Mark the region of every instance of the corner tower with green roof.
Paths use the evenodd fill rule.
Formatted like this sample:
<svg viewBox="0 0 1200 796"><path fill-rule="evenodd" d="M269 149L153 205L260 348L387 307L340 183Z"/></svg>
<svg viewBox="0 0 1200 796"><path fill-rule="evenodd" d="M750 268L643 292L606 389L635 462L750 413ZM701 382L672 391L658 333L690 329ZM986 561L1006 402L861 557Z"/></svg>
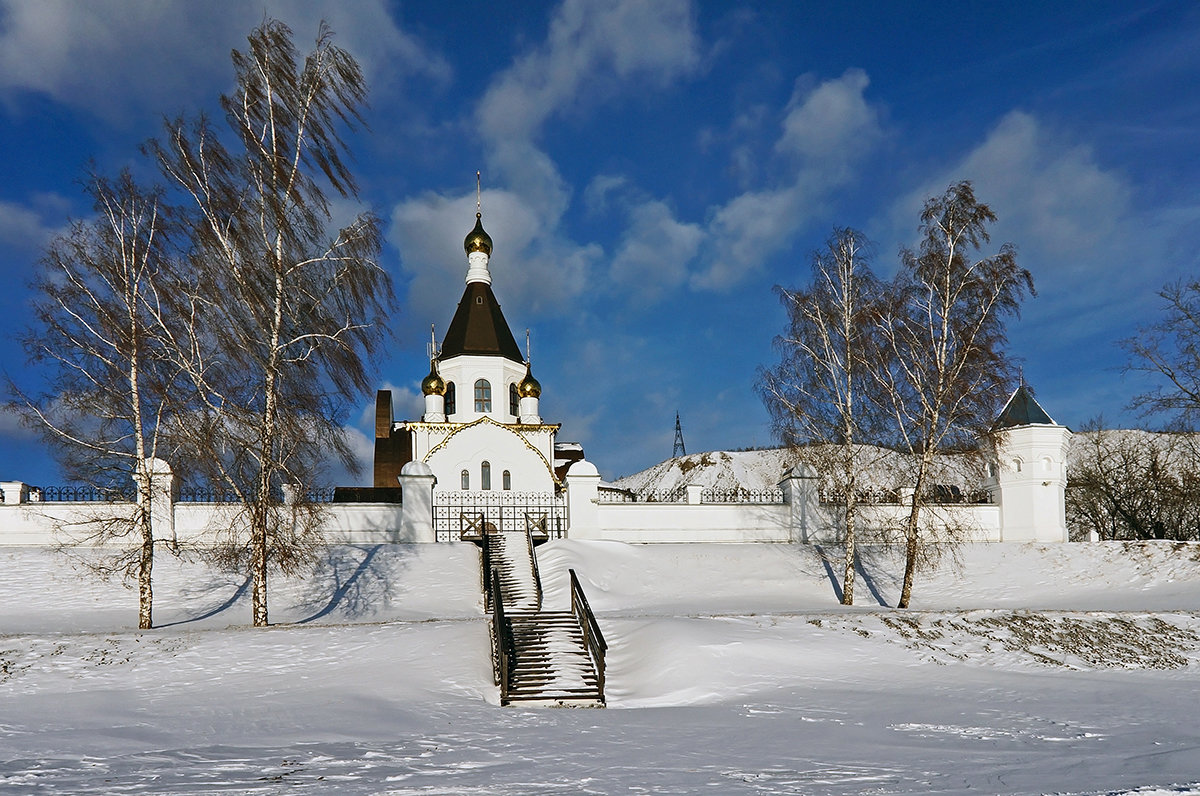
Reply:
<svg viewBox="0 0 1200 796"><path fill-rule="evenodd" d="M1066 427L1056 423L1035 399L1031 389L1022 383L1012 395L992 427L996 440L993 455L988 463L988 475L985 485L1001 512L1002 541L1031 541L1060 542L1068 540L1065 512L1065 492L1067 480L1067 456L1071 433Z"/></svg>

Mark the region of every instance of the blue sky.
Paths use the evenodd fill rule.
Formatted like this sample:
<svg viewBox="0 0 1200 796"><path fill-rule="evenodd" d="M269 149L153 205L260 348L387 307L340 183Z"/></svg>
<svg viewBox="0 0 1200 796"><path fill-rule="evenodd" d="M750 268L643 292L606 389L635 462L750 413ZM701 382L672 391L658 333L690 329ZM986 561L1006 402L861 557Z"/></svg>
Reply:
<svg viewBox="0 0 1200 796"><path fill-rule="evenodd" d="M89 210L77 183L90 159L106 174L128 165L149 175L136 151L166 116L212 110L233 79L229 54L266 13L287 22L304 48L324 17L365 68L371 88L370 129L351 138L363 200L385 219L384 264L395 277L400 303L377 382L394 390L401 415L416 415L430 323L445 332L467 269L460 242L473 224L476 170L482 170L484 223L494 240L493 286L516 337L531 328L534 371L543 386L542 415L563 425L560 440L579 440L606 477L632 473L671 455L675 410L679 410L689 451L772 444L767 418L754 389L757 368L773 362L772 340L785 323L772 286L797 286L807 279L809 255L837 225L857 227L875 242L875 270L892 275L899 247L914 244L920 204L955 180L968 179L999 217L992 243L1012 242L1039 289L1010 328L1011 348L1044 406L1057 421L1076 427L1101 412L1113 424L1137 422L1123 407L1146 384L1119 372L1125 357L1115 343L1157 316L1162 284L1200 273L1200 6L1190 2L1009 4L763 3L568 0L564 3L214 2L0 0L0 332L5 342L0 365L25 386L37 386L14 339L29 321L27 280L46 240ZM56 469L11 417L0 416L0 478L55 484ZM369 473L372 395L346 417Z"/></svg>

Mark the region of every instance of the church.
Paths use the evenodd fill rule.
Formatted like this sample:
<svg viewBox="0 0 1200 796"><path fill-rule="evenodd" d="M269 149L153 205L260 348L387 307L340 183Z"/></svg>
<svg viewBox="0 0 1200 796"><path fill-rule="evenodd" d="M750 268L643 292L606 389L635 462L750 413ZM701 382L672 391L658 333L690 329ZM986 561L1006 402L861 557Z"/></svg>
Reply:
<svg viewBox="0 0 1200 796"><path fill-rule="evenodd" d="M425 410L419 420L395 420L390 390L377 392L373 478L374 488L393 488L406 465L412 462L424 462L436 479L435 490L468 492L561 493L565 470L584 455L579 445L555 443L560 424L544 423L538 407L542 389L513 335L494 292L489 267L493 244L477 211L475 225L463 241L467 262L465 289L440 345L431 344L429 373L421 382Z"/></svg>

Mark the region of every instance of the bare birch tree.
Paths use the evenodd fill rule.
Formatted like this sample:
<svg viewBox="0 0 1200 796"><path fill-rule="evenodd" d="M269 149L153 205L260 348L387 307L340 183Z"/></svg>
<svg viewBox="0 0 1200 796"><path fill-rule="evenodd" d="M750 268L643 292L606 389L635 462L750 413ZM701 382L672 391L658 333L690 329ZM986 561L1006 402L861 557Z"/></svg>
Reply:
<svg viewBox="0 0 1200 796"><path fill-rule="evenodd" d="M789 316L788 331L774 340L782 361L775 367L760 374L760 390L783 443L810 452L821 452L814 466L830 477L844 501L844 566L842 604L852 605L855 581L856 533L861 475L865 465L862 444L876 441L862 438L879 417L878 404L871 403L871 369L875 367L881 350L876 332L882 287L870 269L867 239L855 229L836 228L823 249L812 254L810 287L799 290L775 289Z"/></svg>
<svg viewBox="0 0 1200 796"><path fill-rule="evenodd" d="M300 496L314 486L323 462L332 454L352 470L358 469L337 419L346 404L369 388L367 365L384 338L386 313L392 304L391 279L377 263L381 226L373 213L361 213L342 229L332 229L329 191L346 198L357 195L342 134L360 124L366 86L356 59L332 43L332 31L322 23L314 50L301 60L293 46L291 30L270 19L250 34L247 51L233 51L237 88L220 101L232 133L226 144L205 119L169 122L164 138L148 145L169 181L189 197L195 280L190 298L203 331L195 338L207 353L192 358L191 376L199 408L190 428L205 455L202 462L213 485L235 492L241 513L226 551L248 568L253 580L253 623L266 626L268 569L293 572L311 561L319 510L315 505L281 500L282 489L294 486Z"/></svg>
<svg viewBox="0 0 1200 796"><path fill-rule="evenodd" d="M168 450L165 429L180 409L171 387L178 372L166 350L169 338L164 322L162 294L176 264L169 253L167 216L160 193L139 188L127 171L114 180L92 175L85 187L93 202L94 220L77 222L50 243L34 283L36 325L22 340L32 365L49 374L49 390L37 397L20 395L14 406L51 445L68 477L84 482L114 498L126 493L131 477L134 488L130 514L93 521L73 530L92 542L117 543L118 553L90 562L92 569L138 583L140 629L153 627L152 574L156 541L151 521L151 474L146 462Z"/></svg>
<svg viewBox="0 0 1200 796"><path fill-rule="evenodd" d="M880 328L892 355L890 367L876 370L882 395L889 401L903 445L915 455L914 495L905 526L905 571L899 607L908 608L916 567L927 543L921 536L921 506L929 500L931 469L938 452L949 449L974 450L979 437L986 433L1010 390L1014 369L1005 352L1007 317L1018 315L1020 304L1027 292L1035 295L1031 273L1017 264L1015 249L1006 243L994 255L979 257L980 248L991 240L987 229L997 218L988 206L977 201L969 181L951 185L943 195L927 200L920 217L922 238L918 252L902 251L902 266L894 284L893 304Z"/></svg>
<svg viewBox="0 0 1200 796"><path fill-rule="evenodd" d="M1149 414L1166 416L1178 422L1193 425L1200 416L1200 279L1167 284L1159 293L1165 305L1163 318L1157 322L1139 329L1138 334L1121 342L1132 358L1126 370L1151 374L1158 379L1159 385L1134 399L1133 406Z"/></svg>

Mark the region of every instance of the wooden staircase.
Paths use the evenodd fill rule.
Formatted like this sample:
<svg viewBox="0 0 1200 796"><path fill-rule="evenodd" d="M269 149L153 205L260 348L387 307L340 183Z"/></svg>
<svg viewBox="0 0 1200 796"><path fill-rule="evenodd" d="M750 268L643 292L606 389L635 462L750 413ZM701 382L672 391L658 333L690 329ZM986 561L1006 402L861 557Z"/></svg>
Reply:
<svg viewBox="0 0 1200 796"><path fill-rule="evenodd" d="M505 607L509 611L525 611L536 612L540 610L542 598L539 575L536 570L536 561L531 544L527 543L526 534L507 532L487 533L485 551L489 557L490 569L499 575L501 593Z"/></svg>
<svg viewBox="0 0 1200 796"><path fill-rule="evenodd" d="M603 706L604 701L598 677L577 618L571 611L539 611L508 614L516 655L513 667L510 671L506 703L585 706Z"/></svg>
<svg viewBox="0 0 1200 796"><path fill-rule="evenodd" d="M487 601L490 609L495 679L501 690L501 704L597 707L604 706L604 665L605 643L572 569L572 610L562 611L541 611L542 593L531 533L497 532L484 534L482 563Z"/></svg>

